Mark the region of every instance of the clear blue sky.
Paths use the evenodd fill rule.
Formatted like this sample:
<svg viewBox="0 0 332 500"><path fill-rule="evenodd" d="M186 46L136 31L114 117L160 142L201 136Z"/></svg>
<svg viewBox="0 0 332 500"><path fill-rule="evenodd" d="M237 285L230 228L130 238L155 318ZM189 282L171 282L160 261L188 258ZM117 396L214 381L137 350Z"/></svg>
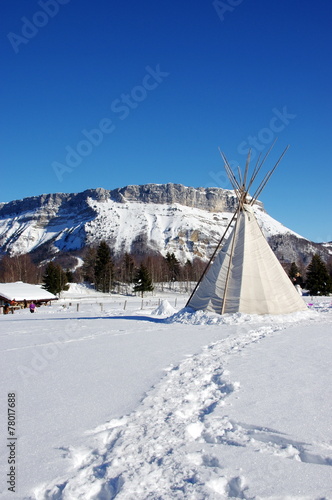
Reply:
<svg viewBox="0 0 332 500"><path fill-rule="evenodd" d="M278 138L269 166L289 143L291 148L261 197L268 212L290 228L315 241L332 241L330 202L331 198L332 80L331 54L332 48L332 3L328 0L226 0L217 2L200 0L159 2L155 1L83 0L2 1L1 28L2 77L1 82L1 169L0 202L53 192L76 192L95 187L113 188L133 184L174 182L196 187L216 186L227 187L218 148L222 149L230 160L244 165L249 142L255 155L260 149L264 154L274 138Z"/></svg>

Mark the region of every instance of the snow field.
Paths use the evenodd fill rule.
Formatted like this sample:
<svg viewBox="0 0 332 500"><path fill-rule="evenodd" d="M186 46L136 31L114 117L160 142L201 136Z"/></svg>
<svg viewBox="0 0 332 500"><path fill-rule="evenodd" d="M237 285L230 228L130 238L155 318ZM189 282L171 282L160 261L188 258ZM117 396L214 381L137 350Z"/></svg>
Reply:
<svg viewBox="0 0 332 500"><path fill-rule="evenodd" d="M2 393L15 388L19 398L18 415L20 424L19 449L19 498L68 500L111 499L142 500L247 498L252 499L331 499L332 429L330 425L332 332L331 299L307 299L312 304L307 312L277 317L263 317L237 314L221 316L183 310L174 313L175 297L180 308L186 299L170 294L167 300L149 298L140 310L140 300L134 299L125 312L115 298L104 298L101 312L99 298L81 302L82 308L77 313L74 301L40 309L35 316L25 312L0 318ZM8 499L3 480L6 468L1 446L1 498Z"/></svg>
<svg viewBox="0 0 332 500"><path fill-rule="evenodd" d="M118 417L129 413L136 407L146 391L159 380L163 373L163 369L172 362L179 362L188 352L200 350L202 340L200 331L192 332L190 327L184 327L180 337L178 329L172 329L160 319L151 317L150 312L158 306L159 299L153 298L151 310L123 311L108 297L104 297L104 312L100 311L99 302L82 303L82 307L78 313L75 306L66 304L40 308L33 316L26 310L0 318L0 362L2 387L0 411L0 422L5 422L5 393L14 389L20 402L18 417L20 423L19 488L20 498L26 497L33 486L64 473L67 468L67 461L63 459L64 449L81 444L86 429L92 428L113 417ZM4 481L6 468L5 447L0 447L0 498L7 498ZM221 333L209 331L205 337L208 342L219 337Z"/></svg>
<svg viewBox="0 0 332 500"><path fill-rule="evenodd" d="M224 398L232 392L239 390L239 384L230 382L228 371L224 372L220 362L222 355L242 348L248 343L257 341L267 334L264 326L260 331L249 332L238 338L227 339L210 345L201 354L190 356L178 366L171 366L163 380L147 395L139 409L123 419L112 421L94 431L96 447L91 449L89 455L85 449L83 463L74 459L77 465L73 469L71 478L60 480L61 487L56 484L39 491L36 498L58 498L60 491L63 499L80 498L134 498L138 499L155 498L157 484L159 498L191 498L194 493L200 499L211 493L209 484L220 493L231 493L240 488L245 482L240 476L226 478L218 474L205 485L205 469L209 470L211 466L218 469L218 461L210 454L195 455L191 457L185 446L192 441L213 442L214 437L211 426L207 422L207 416L214 411L217 405L223 406ZM233 426L227 420L218 424L218 440L220 434L227 436ZM86 495L91 487L93 492L91 496Z"/></svg>

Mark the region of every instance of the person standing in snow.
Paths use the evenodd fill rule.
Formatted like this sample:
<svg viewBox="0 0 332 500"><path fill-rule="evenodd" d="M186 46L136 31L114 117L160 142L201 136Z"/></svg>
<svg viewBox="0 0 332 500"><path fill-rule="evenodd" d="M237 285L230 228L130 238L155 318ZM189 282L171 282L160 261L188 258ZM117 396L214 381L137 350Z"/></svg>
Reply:
<svg viewBox="0 0 332 500"><path fill-rule="evenodd" d="M17 303L15 299L16 298L13 298L10 303L10 309L12 314L14 314L14 311L17 305Z"/></svg>
<svg viewBox="0 0 332 500"><path fill-rule="evenodd" d="M29 306L30 312L33 313L35 312L36 304L35 306L34 302L31 302Z"/></svg>

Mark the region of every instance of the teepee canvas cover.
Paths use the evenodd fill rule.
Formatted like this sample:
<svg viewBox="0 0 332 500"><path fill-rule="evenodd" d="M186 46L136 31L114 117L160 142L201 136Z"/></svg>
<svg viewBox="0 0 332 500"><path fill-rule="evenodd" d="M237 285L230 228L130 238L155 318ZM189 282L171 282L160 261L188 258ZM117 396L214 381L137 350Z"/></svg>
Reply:
<svg viewBox="0 0 332 500"><path fill-rule="evenodd" d="M239 201L237 212L234 216L235 223L230 235L219 252L215 253L186 305L196 310L205 310L221 314L238 312L253 314L284 314L306 309L306 304L296 290L268 244L257 222L252 206L256 197L247 202L248 190L244 185L240 185L236 179L232 178ZM247 161L246 173L248 167Z"/></svg>

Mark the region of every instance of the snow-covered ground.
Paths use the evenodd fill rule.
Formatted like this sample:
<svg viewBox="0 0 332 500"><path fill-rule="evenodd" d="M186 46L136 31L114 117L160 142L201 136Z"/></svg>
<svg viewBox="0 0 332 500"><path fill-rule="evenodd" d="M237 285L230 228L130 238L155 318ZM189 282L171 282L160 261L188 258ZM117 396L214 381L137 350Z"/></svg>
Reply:
<svg viewBox="0 0 332 500"><path fill-rule="evenodd" d="M308 298L309 311L280 317L262 317L239 314L220 316L201 312L191 313L182 310L188 297L170 292L145 298L87 294L77 288L53 306L39 308L34 315L25 310L0 318L1 407L0 420L0 498L71 500L113 499L140 500L244 498L262 500L301 499L332 499L332 429L331 412L332 390L332 298ZM17 438L16 447L16 493L8 491L7 476L8 471L7 393L16 393Z"/></svg>

